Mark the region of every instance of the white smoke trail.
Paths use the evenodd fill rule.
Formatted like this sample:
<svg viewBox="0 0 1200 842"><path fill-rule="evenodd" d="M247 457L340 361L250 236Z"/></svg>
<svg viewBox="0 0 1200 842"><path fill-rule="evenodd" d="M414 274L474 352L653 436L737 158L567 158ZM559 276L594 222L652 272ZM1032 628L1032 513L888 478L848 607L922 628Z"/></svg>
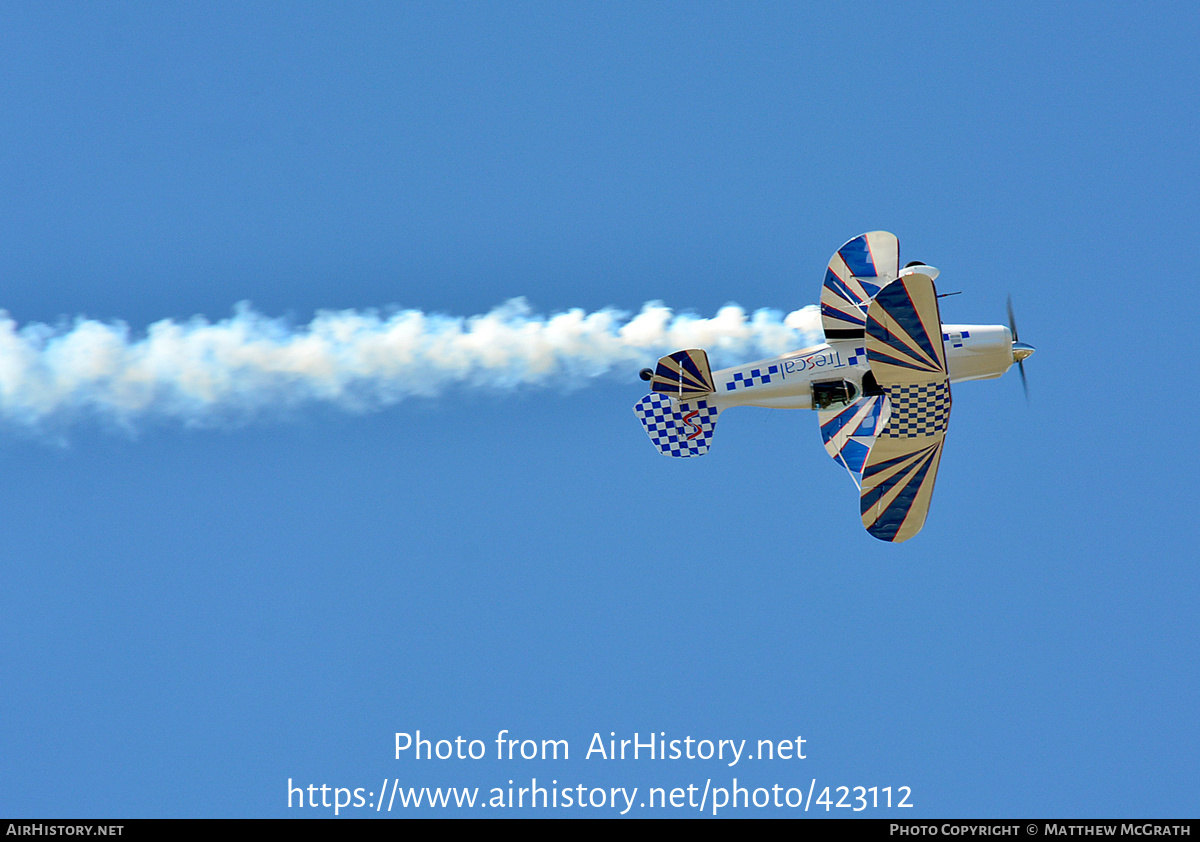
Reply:
<svg viewBox="0 0 1200 842"><path fill-rule="evenodd" d="M135 337L124 323L105 323L82 318L65 327L31 324L21 327L0 310L0 420L34 426L90 414L125 424L146 417L171 418L190 424L240 417L280 407L321 401L355 411L390 404L411 396L432 396L454 387L509 389L525 386L571 387L615 371L628 378L663 354L683 348L707 348L715 367L768 356L820 341L819 311L813 305L786 315L765 309L749 314L735 304L724 307L712 319L675 313L658 302L647 303L636 316L610 309L587 313L578 309L543 317L532 312L523 298L509 300L484 315L463 318L405 310L386 315L357 311L320 312L308 325L296 326L260 315L243 302L232 317L212 324L199 316L185 322L159 321Z"/></svg>

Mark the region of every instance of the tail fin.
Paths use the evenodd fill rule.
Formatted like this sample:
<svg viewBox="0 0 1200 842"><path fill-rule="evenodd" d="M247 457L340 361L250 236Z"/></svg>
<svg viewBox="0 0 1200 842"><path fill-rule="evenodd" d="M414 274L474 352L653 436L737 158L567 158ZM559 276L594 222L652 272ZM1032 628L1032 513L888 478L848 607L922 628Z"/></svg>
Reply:
<svg viewBox="0 0 1200 842"><path fill-rule="evenodd" d="M659 360L651 380L651 387L654 392L672 397L680 401L701 397L716 391L706 352L700 348L680 351L663 357Z"/></svg>
<svg viewBox="0 0 1200 842"><path fill-rule="evenodd" d="M651 393L636 404L634 410L653 443L663 455L683 458L704 455L709 449L720 409L707 400L701 399L686 403L677 404L661 394Z"/></svg>

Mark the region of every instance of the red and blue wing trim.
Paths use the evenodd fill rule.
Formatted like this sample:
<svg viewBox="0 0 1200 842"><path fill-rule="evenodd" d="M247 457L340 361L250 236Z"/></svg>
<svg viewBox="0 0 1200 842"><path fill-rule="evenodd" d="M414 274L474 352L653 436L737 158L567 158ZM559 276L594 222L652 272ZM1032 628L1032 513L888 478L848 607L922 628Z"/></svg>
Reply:
<svg viewBox="0 0 1200 842"><path fill-rule="evenodd" d="M944 436L938 435L933 442L913 450L903 451L897 456L876 461L872 459L864 467L860 507L863 523L869 533L880 540L895 542L906 540L920 530L925 521L944 442Z"/></svg>
<svg viewBox="0 0 1200 842"><path fill-rule="evenodd" d="M924 274L908 274L892 283L879 292L869 306L866 324L868 362L878 382L882 385L942 380L947 373L940 318L933 281Z"/></svg>

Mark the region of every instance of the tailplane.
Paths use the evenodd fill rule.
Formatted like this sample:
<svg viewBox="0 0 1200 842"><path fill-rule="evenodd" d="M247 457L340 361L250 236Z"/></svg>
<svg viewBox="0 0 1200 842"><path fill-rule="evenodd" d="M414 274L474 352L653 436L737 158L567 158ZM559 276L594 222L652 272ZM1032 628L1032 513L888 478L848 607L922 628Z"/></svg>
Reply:
<svg viewBox="0 0 1200 842"><path fill-rule="evenodd" d="M705 455L710 447L720 409L709 400L702 399L681 403L677 403L659 393L650 393L643 398L634 406L634 411L653 443L663 455L683 458Z"/></svg>

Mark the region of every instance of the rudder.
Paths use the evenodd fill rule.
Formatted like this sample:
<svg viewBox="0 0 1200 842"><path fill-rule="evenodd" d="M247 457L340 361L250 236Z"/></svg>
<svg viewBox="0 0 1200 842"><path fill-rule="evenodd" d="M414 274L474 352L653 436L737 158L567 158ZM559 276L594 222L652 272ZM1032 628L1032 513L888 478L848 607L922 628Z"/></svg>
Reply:
<svg viewBox="0 0 1200 842"><path fill-rule="evenodd" d="M706 352L701 349L689 349L676 352L660 358L651 378L651 387L654 392L672 397L679 401L695 399L714 392L715 388L710 366Z"/></svg>

